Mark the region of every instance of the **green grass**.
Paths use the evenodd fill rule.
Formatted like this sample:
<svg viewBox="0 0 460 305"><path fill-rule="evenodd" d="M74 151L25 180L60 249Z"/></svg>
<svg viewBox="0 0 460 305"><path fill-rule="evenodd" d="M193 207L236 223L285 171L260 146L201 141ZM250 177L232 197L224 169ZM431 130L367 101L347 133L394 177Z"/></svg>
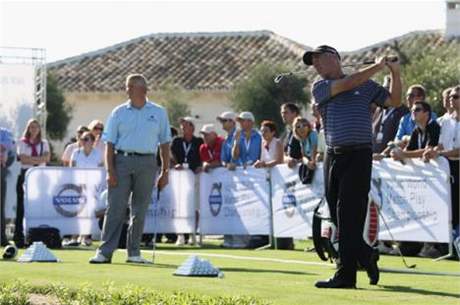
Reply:
<svg viewBox="0 0 460 305"><path fill-rule="evenodd" d="M171 294L175 292L190 293L197 296L234 296L253 297L265 303L290 305L297 304L414 304L421 305L444 304L460 304L460 265L458 261L445 261L434 262L430 259L407 257L408 264L418 264L412 275L393 271L381 273L381 280L378 286L370 286L365 272L359 272L357 290L324 290L314 288L314 282L319 279L326 279L334 273L334 266L329 264L316 264L321 262L314 253L303 252L300 248L296 251L268 250L259 251L222 249L211 243L202 248L179 248L162 245L158 248L154 265L148 266L125 264L125 251L119 251L115 254L111 265L89 265L88 260L94 253L94 249L62 250L52 250L62 263L19 263L0 260L0 283L14 279L34 287L47 286L51 284L58 284L75 289L84 285L97 289L104 289L104 283L111 283L112 287L122 290L129 286ZM171 273L192 253L197 253L223 271L225 275L224 279L208 278L175 277ZM259 261L217 257L207 257L206 254L222 254L226 255L291 260L316 263L309 265L293 262L287 263L268 261ZM389 256L382 256L379 264L380 268L406 270L399 257ZM153 255L151 251L145 250L142 254L147 257ZM435 275L428 273L447 272L451 275ZM310 246L310 244L299 243L298 247Z"/></svg>

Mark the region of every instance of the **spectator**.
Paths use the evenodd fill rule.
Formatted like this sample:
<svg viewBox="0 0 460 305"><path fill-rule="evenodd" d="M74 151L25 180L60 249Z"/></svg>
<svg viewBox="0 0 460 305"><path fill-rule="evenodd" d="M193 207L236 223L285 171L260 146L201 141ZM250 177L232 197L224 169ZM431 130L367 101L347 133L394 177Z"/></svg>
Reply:
<svg viewBox="0 0 460 305"><path fill-rule="evenodd" d="M423 156L428 160L440 156L448 158L451 176L451 185L452 219L452 227L459 237L459 192L460 188L459 183L459 171L460 149L460 85L450 89L449 96L448 94L450 113L451 118L443 116L440 139L438 145L434 150L426 151Z"/></svg>
<svg viewBox="0 0 460 305"><path fill-rule="evenodd" d="M311 123L306 119L301 117L297 117L293 122L294 130L294 136L299 142L301 146L302 150L301 150L303 158L302 162L307 165L310 170L315 170L316 168L317 151L318 145L318 136L316 131L312 127Z"/></svg>
<svg viewBox="0 0 460 305"><path fill-rule="evenodd" d="M93 135L95 137L94 146L100 153L103 156L105 152L105 145L103 141L101 139L104 128L104 124L99 120L92 120L88 125L88 127L90 131Z"/></svg>
<svg viewBox="0 0 460 305"><path fill-rule="evenodd" d="M443 126L443 122L447 120L448 121L451 119L454 114L455 109L451 107L450 98L450 93L453 88L448 88L442 91L442 103L443 107L446 111L443 116L442 116L437 119L437 123L442 127Z"/></svg>
<svg viewBox="0 0 460 305"><path fill-rule="evenodd" d="M315 119L315 122L313 128L317 131L318 135L318 142L317 153L316 162L322 162L324 158L324 154L326 149L325 137L324 132L324 127L323 127L321 115L318 108L318 105L313 101L311 105L312 109L312 115Z"/></svg>
<svg viewBox="0 0 460 305"><path fill-rule="evenodd" d="M434 149L438 144L440 133L440 127L435 120L431 120L431 107L427 102L419 101L413 104L411 112L412 118L416 125L416 127L412 133L408 144L404 151L398 149L394 149L391 151L391 155L394 160L399 160L403 161L406 158L419 158L423 157L425 152ZM419 253L419 256L428 257L436 257L440 255L439 251L430 243L411 243L401 242L400 247L404 252L411 253Z"/></svg>
<svg viewBox="0 0 460 305"><path fill-rule="evenodd" d="M413 130L415 129L416 125L415 121L411 118L411 113L406 113L400 121L396 135L395 140L397 142L401 142L404 136L410 136ZM421 85L417 84L409 87L406 96L406 105L408 109L412 109L415 102L420 101L425 101L426 95L426 89ZM436 120L437 115L433 112L431 112L431 119Z"/></svg>
<svg viewBox="0 0 460 305"><path fill-rule="evenodd" d="M171 161L173 166L176 170L187 170L189 169L196 174L201 171L200 151L199 153L200 146L204 143L202 139L194 136L195 127L194 122L192 117L184 117L179 120L182 136L174 138L171 145L171 151L172 157ZM177 236L176 245L181 246L189 242L189 234L179 234Z"/></svg>
<svg viewBox="0 0 460 305"><path fill-rule="evenodd" d="M435 120L431 120L431 107L427 102L419 101L413 104L411 112L412 118L416 125L417 126L412 133L408 145L404 150L392 150L391 155L394 160L404 160L404 158L421 158L425 150L433 148L438 145L440 131L440 127Z"/></svg>
<svg viewBox="0 0 460 305"><path fill-rule="evenodd" d="M284 162L292 169L302 158L301 149L299 141L293 136L293 122L296 117L300 115L300 109L296 104L292 103L286 103L281 106L281 116L283 120L286 125L286 130L285 135L286 136L282 137L284 146L284 154L285 152Z"/></svg>
<svg viewBox="0 0 460 305"><path fill-rule="evenodd" d="M385 109L381 107L377 107L373 113L372 118L372 140L373 160L381 160L386 154L382 154L387 147L388 143L395 138L398 129L399 123L402 117L410 112L408 108L404 104L399 107L389 107ZM389 89L390 87L391 78L387 76L383 85L384 88Z"/></svg>
<svg viewBox="0 0 460 305"><path fill-rule="evenodd" d="M22 138L18 143L17 153L21 166L20 176L19 174L16 188L17 194L17 203L15 227L15 231L13 239L17 247L24 247L24 234L23 230L24 208L24 184L25 174L28 169L35 166L46 166L46 164L50 159L50 148L47 140L42 138L41 127L38 121L34 119L28 121Z"/></svg>
<svg viewBox="0 0 460 305"><path fill-rule="evenodd" d="M283 163L283 146L281 141L277 138L275 136L277 132L275 122L266 120L261 123L261 127L260 131L263 137L261 151L261 155L260 159L256 161L254 165L256 168L271 167Z"/></svg>
<svg viewBox="0 0 460 305"><path fill-rule="evenodd" d="M236 162L238 161L232 159L232 151L233 141L236 130L235 126L236 124L235 119L236 121L236 113L228 111L220 114L216 119L222 124L222 128L227 132L227 137L222 145L221 156L221 163L228 169L233 171L236 167Z"/></svg>
<svg viewBox="0 0 460 305"><path fill-rule="evenodd" d="M14 162L14 142L13 137L10 131L6 128L0 127L0 193L0 222L1 228L0 235L0 246L7 246L8 242L6 234L5 211L5 202L7 182L6 179L9 166Z"/></svg>
<svg viewBox="0 0 460 305"><path fill-rule="evenodd" d="M79 149L80 145L79 139L84 132L89 131L89 129L85 126L80 125L77 129L76 134L75 141L68 144L65 149L61 158L63 165L64 166L68 167L70 164L70 159L72 154L74 150Z"/></svg>
<svg viewBox="0 0 460 305"><path fill-rule="evenodd" d="M72 153L70 161L70 167L83 168L95 168L103 166L103 156L97 148L95 144L96 138L92 132L87 131L82 134L79 139L80 143L80 147ZM89 246L93 243L90 235L81 235L78 240L78 235L74 235L69 242L63 242L63 246L77 246L80 244L84 246Z"/></svg>
<svg viewBox="0 0 460 305"><path fill-rule="evenodd" d="M250 112L241 112L237 119L238 122L240 123L241 129L236 131L234 142L232 149L232 158L239 161L237 165L241 165L244 167L254 164L260 157L261 151L261 147L262 139L260 134L253 128L255 120L254 115Z"/></svg>
<svg viewBox="0 0 460 305"><path fill-rule="evenodd" d="M200 147L200 158L202 162L202 167L204 172L207 172L212 169L221 166L221 159L220 157L224 140L223 138L217 135L214 124L205 124L199 132L203 135L204 143Z"/></svg>

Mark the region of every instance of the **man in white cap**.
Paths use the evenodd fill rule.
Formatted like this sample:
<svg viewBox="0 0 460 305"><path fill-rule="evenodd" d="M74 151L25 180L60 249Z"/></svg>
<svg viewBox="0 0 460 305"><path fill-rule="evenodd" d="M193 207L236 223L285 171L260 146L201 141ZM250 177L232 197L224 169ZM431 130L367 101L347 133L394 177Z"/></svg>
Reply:
<svg viewBox="0 0 460 305"><path fill-rule="evenodd" d="M241 112L236 120L240 123L241 129L236 132L235 137L234 143L232 151L232 158L240 161L236 164L245 166L252 165L260 158L261 150L261 145L262 139L260 134L253 128L255 121L254 115L250 112Z"/></svg>
<svg viewBox="0 0 460 305"><path fill-rule="evenodd" d="M211 169L218 167L222 165L221 160L221 154L222 144L224 141L223 137L218 136L215 128L214 124L205 124L200 131L203 136L204 142L200 147L200 157L203 164L202 167L205 172L207 172Z"/></svg>
<svg viewBox="0 0 460 305"><path fill-rule="evenodd" d="M225 140L222 145L221 156L221 163L228 169L233 171L236 167L235 162L232 158L232 151L233 141L236 129L236 119L237 115L233 112L227 111L220 114L216 119L222 124L222 128L227 132L227 136Z"/></svg>

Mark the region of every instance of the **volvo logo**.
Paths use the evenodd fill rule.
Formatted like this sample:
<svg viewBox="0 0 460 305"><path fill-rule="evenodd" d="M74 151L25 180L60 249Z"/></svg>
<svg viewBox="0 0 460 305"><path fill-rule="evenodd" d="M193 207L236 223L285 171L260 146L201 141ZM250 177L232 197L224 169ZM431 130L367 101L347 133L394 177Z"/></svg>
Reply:
<svg viewBox="0 0 460 305"><path fill-rule="evenodd" d="M213 183L208 199L211 215L216 216L220 213L222 206L222 200L223 202L221 190L222 187L222 183Z"/></svg>
<svg viewBox="0 0 460 305"><path fill-rule="evenodd" d="M53 205L57 212L61 215L67 217L74 217L78 215L83 209L87 202L87 198L84 193L85 185L65 184L60 186L55 196L53 196Z"/></svg>
<svg viewBox="0 0 460 305"><path fill-rule="evenodd" d="M295 214L296 209L297 205L297 201L295 195L294 196L295 190L295 186L296 182L294 181L285 184L284 193L282 199L282 203L286 216L291 217Z"/></svg>

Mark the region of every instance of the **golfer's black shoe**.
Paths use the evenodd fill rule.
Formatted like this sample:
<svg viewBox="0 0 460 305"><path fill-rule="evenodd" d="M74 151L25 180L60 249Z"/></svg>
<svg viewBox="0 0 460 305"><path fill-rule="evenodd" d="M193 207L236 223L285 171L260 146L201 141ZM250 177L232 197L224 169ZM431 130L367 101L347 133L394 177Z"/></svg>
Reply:
<svg viewBox="0 0 460 305"><path fill-rule="evenodd" d="M377 284L379 280L379 270L377 264L378 259L379 261L379 253L377 249L373 249L370 259L369 264L366 268L366 271L369 278L369 284L372 285L377 285Z"/></svg>
<svg viewBox="0 0 460 305"><path fill-rule="evenodd" d="M356 286L354 282L352 282L346 281L335 275L335 276L327 280L321 281L317 281L314 285L318 288L345 288L349 289L352 288L356 288Z"/></svg>

